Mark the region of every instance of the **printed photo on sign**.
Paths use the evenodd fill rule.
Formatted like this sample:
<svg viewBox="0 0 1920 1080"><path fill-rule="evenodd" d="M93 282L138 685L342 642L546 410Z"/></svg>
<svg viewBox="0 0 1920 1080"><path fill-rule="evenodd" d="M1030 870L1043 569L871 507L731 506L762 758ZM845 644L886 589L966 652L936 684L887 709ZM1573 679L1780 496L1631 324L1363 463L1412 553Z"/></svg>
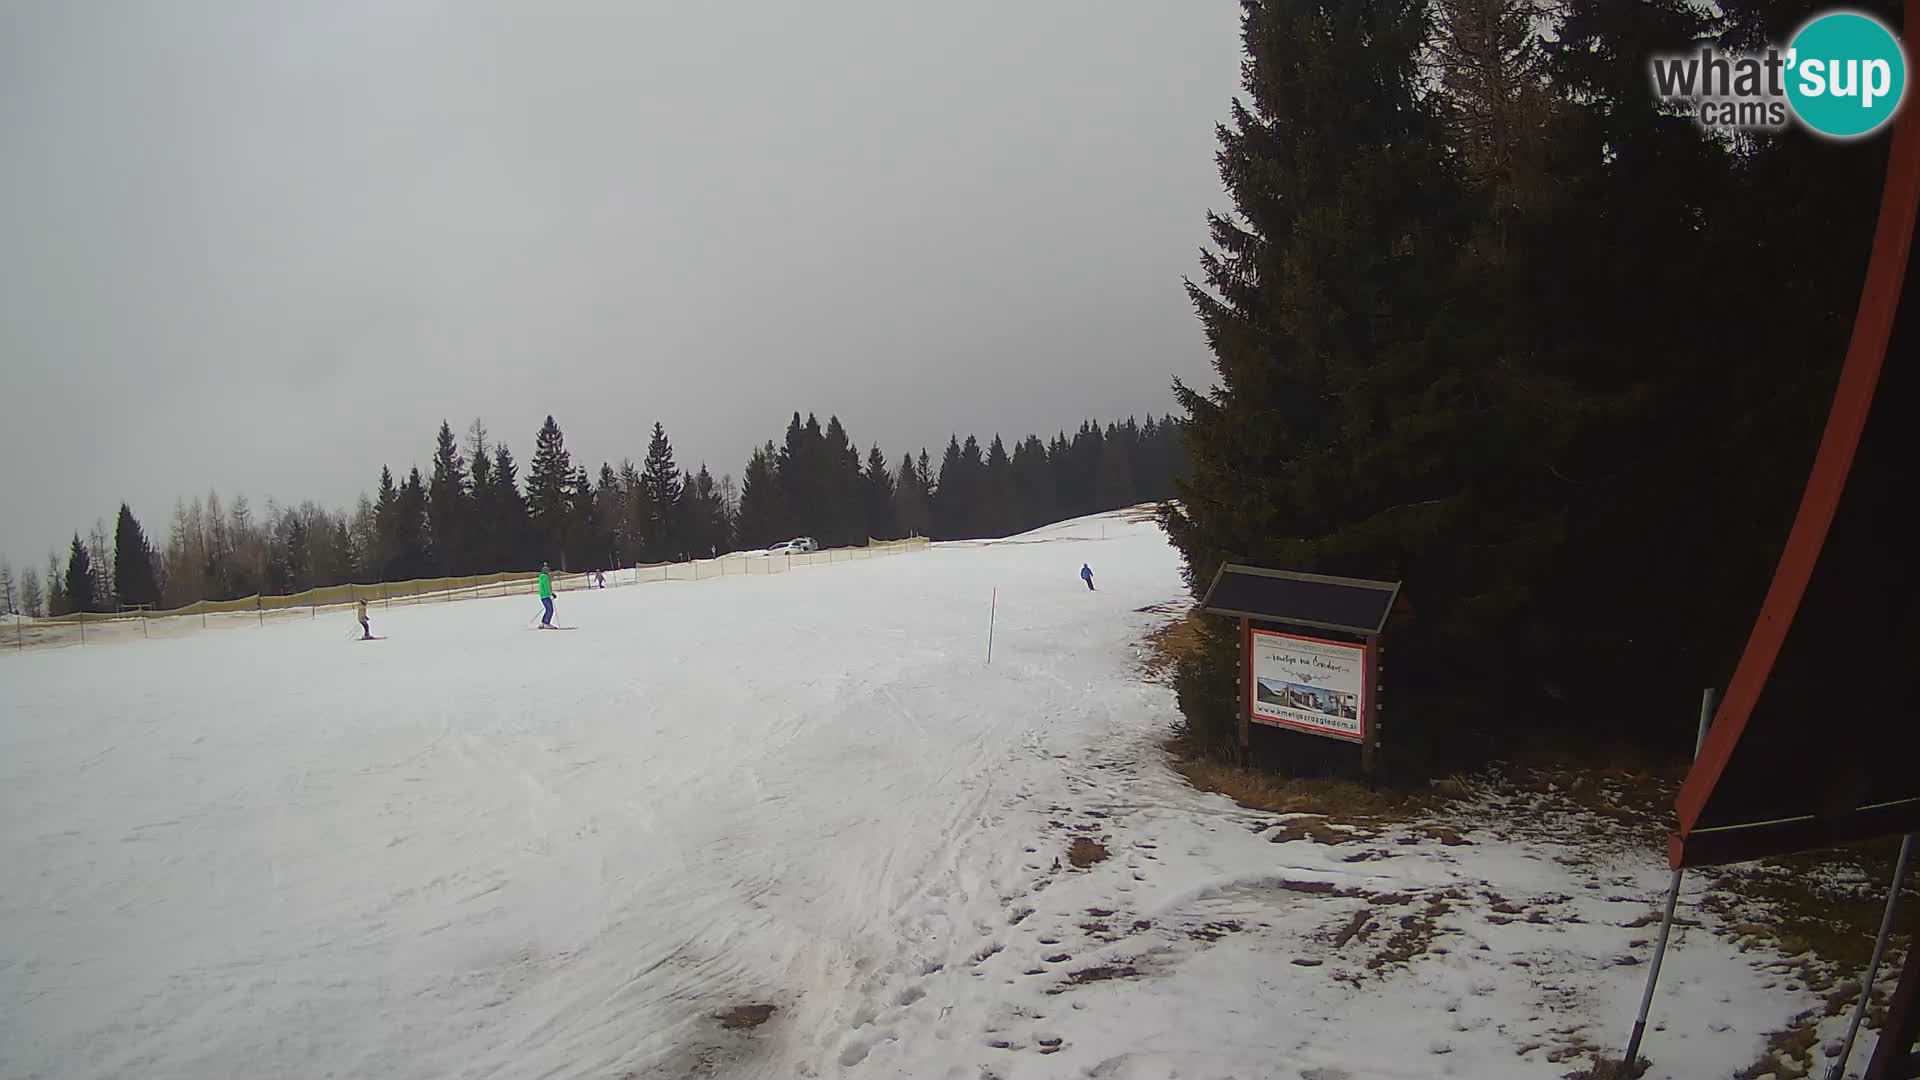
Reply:
<svg viewBox="0 0 1920 1080"><path fill-rule="evenodd" d="M1365 705L1362 693L1365 652L1361 647L1263 631L1252 632L1253 687L1249 706L1253 720L1356 741L1363 737L1362 715Z"/></svg>

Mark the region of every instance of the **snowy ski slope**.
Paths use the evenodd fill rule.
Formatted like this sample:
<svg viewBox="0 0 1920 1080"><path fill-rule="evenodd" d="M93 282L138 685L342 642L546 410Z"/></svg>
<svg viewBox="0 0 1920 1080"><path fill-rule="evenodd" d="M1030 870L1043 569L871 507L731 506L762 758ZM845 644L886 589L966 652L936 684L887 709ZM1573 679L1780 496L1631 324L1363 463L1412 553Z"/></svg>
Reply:
<svg viewBox="0 0 1920 1080"><path fill-rule="evenodd" d="M0 1077L755 1077L1519 1077L1562 1073L1544 1056L1576 1035L1623 1036L1643 969L1614 965L1664 878L1656 852L1561 861L1514 843L1396 845L1358 864L1346 848L1268 841L1276 820L1185 789L1158 760L1173 696L1138 673L1138 638L1164 616L1141 611L1182 597L1176 554L1141 515L1109 514L1006 540L768 577L739 577L562 595L556 620L574 632L533 632L539 606L524 597L374 612L375 643L356 643L347 615L240 633L23 655L0 676ZM1703 931L1683 937L1669 963L1663 1015L1699 1021L1660 1036L1661 1075L1720 1075L1804 1003L1732 947ZM1366 902L1493 882L1516 904L1579 903L1583 926L1465 924L1452 950L1377 970L1328 940ZM757 1030L726 1030L716 1013L763 1002L776 1010ZM1081 871L1064 858L1074 837L1103 841L1112 857ZM992 665L985 664L990 598L999 589ZM1075 577L1083 560L1096 571L1096 593Z"/></svg>

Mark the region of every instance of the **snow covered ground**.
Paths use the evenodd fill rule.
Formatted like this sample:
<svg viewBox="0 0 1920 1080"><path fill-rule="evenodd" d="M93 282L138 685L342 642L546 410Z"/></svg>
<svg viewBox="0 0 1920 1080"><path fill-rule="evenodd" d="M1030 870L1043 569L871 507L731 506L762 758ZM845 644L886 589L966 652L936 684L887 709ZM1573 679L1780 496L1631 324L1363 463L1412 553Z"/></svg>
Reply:
<svg viewBox="0 0 1920 1080"><path fill-rule="evenodd" d="M1182 595L1175 553L1142 515L1112 514L1013 539L809 570L563 594L556 619L572 632L534 632L539 607L525 596L373 612L379 642L359 644L344 613L269 628L19 655L0 668L0 1077L893 1077L1486 1078L1559 1076L1625 1040L1666 872L1655 850L1584 847L1469 816L1457 834L1410 828L1293 838L1287 820L1189 790L1157 749L1175 716L1171 692L1141 676L1139 640ZM1678 930L1648 1045L1656 1077L1724 1077L1758 1056L1766 1035L1818 1001L1763 951L1743 952L1708 926ZM773 1005L763 1025L728 1027L723 1012Z"/></svg>

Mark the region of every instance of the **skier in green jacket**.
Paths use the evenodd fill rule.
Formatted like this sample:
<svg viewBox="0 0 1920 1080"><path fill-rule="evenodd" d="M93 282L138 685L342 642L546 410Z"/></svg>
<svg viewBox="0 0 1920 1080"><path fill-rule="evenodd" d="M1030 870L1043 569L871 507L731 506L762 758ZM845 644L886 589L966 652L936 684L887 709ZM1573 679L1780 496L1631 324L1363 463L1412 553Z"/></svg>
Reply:
<svg viewBox="0 0 1920 1080"><path fill-rule="evenodd" d="M539 593L544 611L541 623L541 628L552 628L552 621L554 606L554 594L549 565L543 562L538 581Z"/></svg>

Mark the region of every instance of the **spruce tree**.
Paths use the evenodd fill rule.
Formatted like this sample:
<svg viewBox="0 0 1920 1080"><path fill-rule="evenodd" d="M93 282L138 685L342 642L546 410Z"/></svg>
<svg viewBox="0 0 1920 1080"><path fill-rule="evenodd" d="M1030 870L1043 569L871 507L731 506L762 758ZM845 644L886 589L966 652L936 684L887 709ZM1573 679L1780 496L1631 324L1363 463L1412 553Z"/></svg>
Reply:
<svg viewBox="0 0 1920 1080"><path fill-rule="evenodd" d="M468 548L470 510L465 462L449 424L444 419L438 431L427 497L434 566L436 575L447 576L467 573L472 560Z"/></svg>
<svg viewBox="0 0 1920 1080"><path fill-rule="evenodd" d="M94 591L94 574L92 560L87 548L76 531L71 543L62 595L66 603L67 612L93 612L99 610Z"/></svg>
<svg viewBox="0 0 1920 1080"><path fill-rule="evenodd" d="M779 476L779 456L770 440L766 445L753 451L743 473L736 527L737 541L744 549L765 548L782 537L787 516L784 504L785 495Z"/></svg>
<svg viewBox="0 0 1920 1080"><path fill-rule="evenodd" d="M536 549L526 502L520 491L515 460L507 443L496 444L491 474L493 493L491 500L491 534L495 539L500 557L496 572L531 570L545 559Z"/></svg>
<svg viewBox="0 0 1920 1080"><path fill-rule="evenodd" d="M672 561L682 554L681 524L683 483L675 462L671 444L661 423L656 422L641 472L648 498L649 516L645 543L649 561Z"/></svg>
<svg viewBox="0 0 1920 1080"><path fill-rule="evenodd" d="M960 538L968 527L972 506L966 505L969 489L961 474L964 470L960 445L957 435L950 435L950 442L943 455L937 481L936 494L932 500L932 527L930 535L935 539L948 540Z"/></svg>
<svg viewBox="0 0 1920 1080"><path fill-rule="evenodd" d="M477 418L469 430L466 448L470 463L469 492L466 505L468 534L467 554L469 562L465 572L471 574L488 574L503 571L509 562L498 534L498 513L493 482L493 465L488 446L486 429Z"/></svg>
<svg viewBox="0 0 1920 1080"><path fill-rule="evenodd" d="M431 577L434 562L432 550L425 481L416 465L410 469L408 477L399 488L396 504L398 521L397 550L393 579L398 581Z"/></svg>
<svg viewBox="0 0 1920 1080"><path fill-rule="evenodd" d="M1117 424L1110 424L1102 441L1095 488L1097 493L1096 511L1106 511L1133 505L1136 501L1133 475L1134 471L1134 440L1129 437L1129 429Z"/></svg>
<svg viewBox="0 0 1920 1080"><path fill-rule="evenodd" d="M827 547L845 547L864 541L866 531L865 508L861 493L861 471L859 455L838 416L831 414L821 442L823 485L826 501L822 509L818 538Z"/></svg>
<svg viewBox="0 0 1920 1080"><path fill-rule="evenodd" d="M123 502L116 523L114 546L114 593L118 606L158 607L160 599L154 568L155 554L143 530L127 504Z"/></svg>
<svg viewBox="0 0 1920 1080"><path fill-rule="evenodd" d="M1010 535L1017 531L1018 514L1016 489L1010 459L1000 437L997 433L989 444L984 467L981 516L980 525L984 535L998 537Z"/></svg>
<svg viewBox="0 0 1920 1080"><path fill-rule="evenodd" d="M399 494L389 467L383 465L374 503L374 531L371 568L381 581L394 580L393 567L400 554L402 543L403 523L399 505Z"/></svg>
<svg viewBox="0 0 1920 1080"><path fill-rule="evenodd" d="M11 564L0 560L0 615L12 616L18 613L20 602L16 583Z"/></svg>
<svg viewBox="0 0 1920 1080"><path fill-rule="evenodd" d="M538 561L564 564L572 508L571 491L575 475L570 456L565 447L563 434L553 417L549 414L537 435L535 453L528 472L526 501Z"/></svg>
<svg viewBox="0 0 1920 1080"><path fill-rule="evenodd" d="M930 507L923 478L911 453L904 453L896 474L894 494L894 520L903 536L930 536Z"/></svg>
<svg viewBox="0 0 1920 1080"><path fill-rule="evenodd" d="M867 536L857 541L863 544L869 539L891 539L900 535L894 505L896 486L885 456L876 443L871 447L861 479L862 497Z"/></svg>
<svg viewBox="0 0 1920 1080"><path fill-rule="evenodd" d="M703 462L697 473L682 472L681 520L680 536L690 559L707 559L721 553L727 543L724 507L714 478Z"/></svg>
<svg viewBox="0 0 1920 1080"><path fill-rule="evenodd" d="M1292 570L1411 581L1441 608L1461 591L1459 557L1483 536L1469 485L1491 439L1474 430L1474 356L1445 352L1452 336L1443 311L1456 270L1468 204L1439 137L1441 125L1422 86L1418 62L1427 29L1420 0L1358 0L1334 6L1295 0L1243 0L1244 93L1218 131L1220 172L1237 213L1209 215L1214 248L1201 257L1207 286L1188 283L1221 382L1204 395L1176 382L1175 395L1185 410L1191 474L1163 518L1197 593L1228 558ZM1182 662L1175 679L1182 706L1198 739L1223 750L1234 742L1232 632L1210 622L1203 652ZM1394 650L1404 686L1444 670L1451 642L1408 633ZM1347 760L1304 738L1276 738L1276 749L1296 768ZM1425 736L1452 718L1423 717Z"/></svg>
<svg viewBox="0 0 1920 1080"><path fill-rule="evenodd" d="M1019 531L1025 532L1056 520L1054 513L1054 494L1045 445L1035 435L1030 435L1015 446L1009 465L1014 489L1017 518L1016 526Z"/></svg>
<svg viewBox="0 0 1920 1080"><path fill-rule="evenodd" d="M623 459L619 472L620 505L615 521L615 542L624 563L639 563L645 560L644 544L647 524L650 517L649 502L643 478L637 466L629 459Z"/></svg>

